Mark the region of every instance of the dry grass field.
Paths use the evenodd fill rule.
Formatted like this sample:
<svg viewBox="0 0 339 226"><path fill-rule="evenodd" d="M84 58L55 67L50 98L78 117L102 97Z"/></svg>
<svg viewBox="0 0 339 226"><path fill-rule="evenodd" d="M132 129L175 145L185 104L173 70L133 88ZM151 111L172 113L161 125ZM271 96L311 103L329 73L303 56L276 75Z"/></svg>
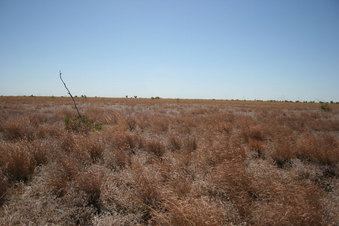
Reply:
<svg viewBox="0 0 339 226"><path fill-rule="evenodd" d="M0 224L5 225L24 224L101 225L339 225L339 104L330 104L331 111L323 111L318 103L293 103L205 100L76 98L81 113L87 116L86 121L78 121L71 98L33 97L0 97Z"/></svg>

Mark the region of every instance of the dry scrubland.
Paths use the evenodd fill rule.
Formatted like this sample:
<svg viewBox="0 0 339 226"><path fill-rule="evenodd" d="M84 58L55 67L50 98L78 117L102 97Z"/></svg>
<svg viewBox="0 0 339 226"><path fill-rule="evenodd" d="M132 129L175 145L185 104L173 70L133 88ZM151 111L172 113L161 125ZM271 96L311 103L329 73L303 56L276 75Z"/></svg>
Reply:
<svg viewBox="0 0 339 226"><path fill-rule="evenodd" d="M224 225L228 224L275 225L302 225L339 224L339 152L338 148L339 134L339 104L331 105L332 112L321 111L320 104L218 101L77 98L80 111L94 123L101 122L103 129L80 126L74 122L65 129L65 117L76 114L70 98L10 97L0 97L0 221L2 225L21 224L67 224L120 225L140 224L171 225Z"/></svg>

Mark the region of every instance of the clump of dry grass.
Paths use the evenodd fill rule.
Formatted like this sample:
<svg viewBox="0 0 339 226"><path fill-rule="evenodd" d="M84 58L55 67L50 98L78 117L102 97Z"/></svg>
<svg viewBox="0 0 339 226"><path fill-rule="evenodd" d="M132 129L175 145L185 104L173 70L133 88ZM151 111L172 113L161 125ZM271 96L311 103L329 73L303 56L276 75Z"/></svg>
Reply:
<svg viewBox="0 0 339 226"><path fill-rule="evenodd" d="M62 197L67 191L67 187L69 186L70 182L74 180L77 176L79 172L79 164L74 158L59 156L57 161L49 166L49 169L46 177L46 181L48 186L48 189L52 191L51 192L59 197Z"/></svg>
<svg viewBox="0 0 339 226"><path fill-rule="evenodd" d="M147 152L152 153L157 156L160 157L165 153L165 146L159 141L155 139L152 139L148 141L147 142L145 146L145 149Z"/></svg>
<svg viewBox="0 0 339 226"><path fill-rule="evenodd" d="M106 142L110 144L113 147L117 149L126 149L134 153L136 149L140 149L144 147L144 140L140 135L136 134L128 133L124 131L117 130L117 131L110 132L106 134L105 138Z"/></svg>
<svg viewBox="0 0 339 226"><path fill-rule="evenodd" d="M271 156L276 163L280 168L284 167L285 164L289 163L289 161L293 158L295 158L297 153L294 151L296 146L294 139L295 138L290 139L282 138L278 138L274 143L274 148L272 151Z"/></svg>
<svg viewBox="0 0 339 226"><path fill-rule="evenodd" d="M182 142L178 135L171 134L168 138L168 143L170 147L170 150L174 151L179 150L180 150L182 146Z"/></svg>
<svg viewBox="0 0 339 226"><path fill-rule="evenodd" d="M0 146L0 166L10 182L17 181L27 181L32 175L36 166L32 155L29 150L28 146L29 144L25 141L14 143L6 143L2 142Z"/></svg>
<svg viewBox="0 0 339 226"><path fill-rule="evenodd" d="M107 161L107 165L116 170L119 170L131 164L131 153L125 149L115 149L111 152L113 152L113 156Z"/></svg>
<svg viewBox="0 0 339 226"><path fill-rule="evenodd" d="M321 134L317 136L309 134L305 134L297 140L296 149L297 149L296 153L300 158L309 160L317 162L324 164L334 165L339 163L339 148L337 139L333 136L329 134Z"/></svg>
<svg viewBox="0 0 339 226"><path fill-rule="evenodd" d="M132 116L128 117L125 119L126 128L127 127L129 131L131 131L135 130L137 126L137 122L134 117L130 117Z"/></svg>
<svg viewBox="0 0 339 226"><path fill-rule="evenodd" d="M90 157L94 163L102 159L104 151L105 151L105 146L103 142L103 138L96 134L94 134L88 138L85 143L86 149L88 150Z"/></svg>
<svg viewBox="0 0 339 226"><path fill-rule="evenodd" d="M86 195L87 205L92 206L97 209L97 213L101 211L100 195L101 195L101 187L104 175L104 172L92 169L91 169L86 172L82 172L77 175L76 179L77 183L76 187L79 191L83 191Z"/></svg>
<svg viewBox="0 0 339 226"><path fill-rule="evenodd" d="M257 153L257 157L264 158L265 153L264 149L265 149L263 142L256 140L252 140L252 138L249 142L249 146L250 150L255 152Z"/></svg>
<svg viewBox="0 0 339 226"><path fill-rule="evenodd" d="M211 191L216 196L222 200L232 200L236 207L240 216L243 217L250 215L251 210L250 207L254 198L257 196L254 188L253 188L251 180L249 175L246 171L244 163L239 161L225 161L217 166L213 171L213 175L211 181L213 186Z"/></svg>
<svg viewBox="0 0 339 226"><path fill-rule="evenodd" d="M248 126L244 126L240 129L242 129L242 135L245 141L246 142L253 141L251 140L258 141L263 141L265 139L265 135L262 127L258 126L252 126L246 127Z"/></svg>
<svg viewBox="0 0 339 226"><path fill-rule="evenodd" d="M266 201L267 202L255 202L253 207L252 218L253 223L267 224L272 225L286 225L290 224L297 225L319 225L323 223L320 211L320 205L319 201L321 193L318 188L311 184L296 182L292 184L265 184L262 193Z"/></svg>
<svg viewBox="0 0 339 226"><path fill-rule="evenodd" d="M190 137L186 137L183 141L183 145L186 151L191 152L195 151L198 147L197 141L195 137L193 136L188 136Z"/></svg>
<svg viewBox="0 0 339 226"><path fill-rule="evenodd" d="M70 133L64 133L60 140L60 145L62 150L69 154L75 149L77 148L76 145L76 136L74 134Z"/></svg>
<svg viewBox="0 0 339 226"><path fill-rule="evenodd" d="M46 165L50 159L50 154L53 148L51 145L45 142L38 141L34 141L29 145L30 153L31 153L36 165L38 166L42 165Z"/></svg>
<svg viewBox="0 0 339 226"><path fill-rule="evenodd" d="M252 139L260 141L264 140L265 136L264 133L263 128L262 128L259 126L253 126L255 127L250 127L248 131L248 137Z"/></svg>
<svg viewBox="0 0 339 226"><path fill-rule="evenodd" d="M30 119L27 117L20 117L16 118L12 118L3 123L2 128L4 137L9 140L13 140L24 139L33 140L36 136L36 128L30 123Z"/></svg>
<svg viewBox="0 0 339 226"><path fill-rule="evenodd" d="M128 196L134 206L129 206L129 204L122 204L128 209L132 208L131 212L137 211L140 213L140 217L138 220L140 223L145 224L155 223L153 213L159 211L163 211L163 199L166 195L166 191L163 186L159 183L159 179L155 172L148 168L143 167L139 161L140 160L133 160L131 166L128 171L131 177L125 181L131 186L130 196L129 194Z"/></svg>

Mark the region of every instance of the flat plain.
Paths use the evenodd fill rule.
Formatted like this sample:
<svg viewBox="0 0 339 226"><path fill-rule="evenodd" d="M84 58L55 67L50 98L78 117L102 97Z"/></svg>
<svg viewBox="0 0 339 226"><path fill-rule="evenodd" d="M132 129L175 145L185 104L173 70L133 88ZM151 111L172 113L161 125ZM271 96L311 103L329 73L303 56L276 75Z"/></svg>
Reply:
<svg viewBox="0 0 339 226"><path fill-rule="evenodd" d="M0 97L0 224L5 225L23 224L100 225L278 225L339 225L339 104L330 104L322 109L320 103L299 103L246 101L119 98L75 98L83 118L78 118L71 99L56 97Z"/></svg>

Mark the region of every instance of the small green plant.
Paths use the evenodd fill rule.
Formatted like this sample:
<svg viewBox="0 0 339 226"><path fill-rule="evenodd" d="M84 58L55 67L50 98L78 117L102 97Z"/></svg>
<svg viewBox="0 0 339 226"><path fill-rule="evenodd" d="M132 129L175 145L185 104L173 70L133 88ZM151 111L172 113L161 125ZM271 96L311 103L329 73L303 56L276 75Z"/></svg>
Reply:
<svg viewBox="0 0 339 226"><path fill-rule="evenodd" d="M92 130L101 131L102 129L102 123L98 122L94 122L88 119L88 117L84 115L80 117L74 117L67 115L65 118L64 123L65 121L65 129L70 131L77 132L82 132L87 133Z"/></svg>
<svg viewBox="0 0 339 226"><path fill-rule="evenodd" d="M328 103L322 103L320 107L322 110L328 112L332 110L329 105Z"/></svg>
<svg viewBox="0 0 339 226"><path fill-rule="evenodd" d="M72 99L76 110L78 115L77 117L72 117L68 115L66 116L64 121L65 123L65 128L68 130L75 132L80 132L87 133L92 130L96 130L98 131L102 130L102 123L98 122L94 122L88 119L88 117L84 115L81 115L79 110L76 104L76 102L66 84L63 80L61 75L62 75L61 71L60 70L59 75L60 79L68 92L68 93ZM81 95L81 97L86 97L85 95Z"/></svg>

